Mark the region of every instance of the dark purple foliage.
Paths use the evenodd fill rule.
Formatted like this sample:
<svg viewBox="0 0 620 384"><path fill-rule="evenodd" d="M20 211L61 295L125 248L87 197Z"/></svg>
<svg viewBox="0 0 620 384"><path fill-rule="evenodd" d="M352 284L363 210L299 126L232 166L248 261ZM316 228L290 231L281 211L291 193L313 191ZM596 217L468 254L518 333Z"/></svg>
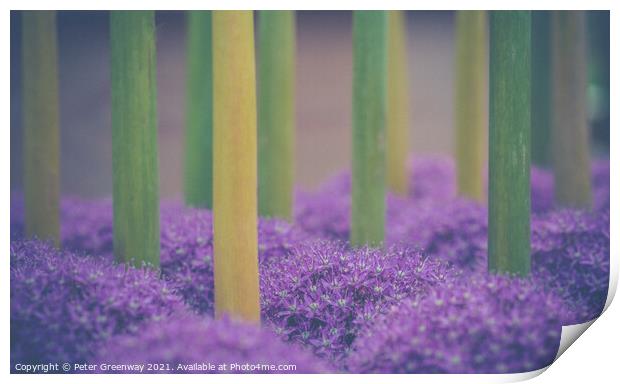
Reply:
<svg viewBox="0 0 620 384"><path fill-rule="evenodd" d="M341 244L330 242L320 242L313 244L301 245L287 258L272 259L261 265L261 304L264 317L285 340L295 341L311 347L317 355L339 360L346 353L355 339L359 327L372 321L377 314L408 296L415 295L423 296L434 287L442 283L451 276L451 271L439 262L431 260L417 250L403 247L392 247L386 250L364 248L352 250Z"/></svg>
<svg viewBox="0 0 620 384"><path fill-rule="evenodd" d="M354 351L346 361L350 372L370 373L497 373L530 371L544 367L552 362L557 352L561 333L561 325L558 314L561 310L560 304L554 297L538 287L534 281L483 274L473 274L464 281L448 282L424 297L408 300L399 306L392 307L390 311L379 318L372 327L364 331L354 344Z"/></svg>
<svg viewBox="0 0 620 384"><path fill-rule="evenodd" d="M596 318L602 312L607 296L609 284L610 260L609 211L590 212L570 210L561 210L533 218L532 247L533 271L546 285L561 296L572 313L562 321L566 324L580 323Z"/></svg>
<svg viewBox="0 0 620 384"><path fill-rule="evenodd" d="M170 364L159 368L170 369L147 373L323 373L329 371L328 366L309 353L296 346L284 344L279 338L267 329L227 319L218 320L206 319L195 316L181 316L159 324L153 324L141 330L140 335L120 336L112 339L92 362L111 364ZM259 364L268 366L248 368L231 367L231 363L255 365ZM277 365L296 365L294 370L279 370ZM217 371L218 364L227 364L225 371ZM214 369L200 364L209 363L214 364ZM120 372L131 373L135 371L126 370Z"/></svg>
<svg viewBox="0 0 620 384"><path fill-rule="evenodd" d="M102 342L117 334L136 332L143 323L164 320L169 314L185 307L169 284L162 281L156 273L150 270L129 268L101 260L77 256L69 252L56 250L51 245L38 241L12 241L10 256L11 310L10 321L12 362L32 363L37 362L82 362L93 354Z"/></svg>

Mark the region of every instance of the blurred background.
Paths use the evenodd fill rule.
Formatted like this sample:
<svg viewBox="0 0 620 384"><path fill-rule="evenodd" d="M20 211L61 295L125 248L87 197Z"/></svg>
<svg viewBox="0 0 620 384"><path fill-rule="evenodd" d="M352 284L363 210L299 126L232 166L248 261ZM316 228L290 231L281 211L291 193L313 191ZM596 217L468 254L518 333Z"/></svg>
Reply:
<svg viewBox="0 0 620 384"><path fill-rule="evenodd" d="M59 50L61 155L61 193L88 197L110 196L112 192L112 176L108 12L60 11L57 15ZM349 11L299 11L297 15L297 90L296 177L299 188L313 189L332 174L349 167L351 154L352 17ZM451 154L453 142L453 95L454 13L449 11L408 11L408 21L411 151L420 154ZM185 12L156 12L157 43L160 192L162 198L182 196L185 83ZM21 120L21 35L20 12L11 11L11 189L20 189L22 165ZM595 154L605 156L609 147L609 119L606 124L594 124L593 144ZM606 48L608 53L609 36L607 32Z"/></svg>

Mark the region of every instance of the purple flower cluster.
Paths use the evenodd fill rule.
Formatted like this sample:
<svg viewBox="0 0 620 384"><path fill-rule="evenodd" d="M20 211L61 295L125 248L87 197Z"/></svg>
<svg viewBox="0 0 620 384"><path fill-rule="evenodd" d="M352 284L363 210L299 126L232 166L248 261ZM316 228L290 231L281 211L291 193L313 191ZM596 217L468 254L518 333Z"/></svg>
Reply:
<svg viewBox="0 0 620 384"><path fill-rule="evenodd" d="M431 260L416 249L395 246L385 250L367 248L350 249L340 243L328 242L318 242L299 246L288 258L271 259L261 265L261 304L264 318L271 323L276 333L288 341L295 341L311 347L317 355L338 361L347 353L360 327L372 321L375 316L394 304L411 295L423 296L433 288L452 277L452 271L440 262Z"/></svg>
<svg viewBox="0 0 620 384"><path fill-rule="evenodd" d="M319 360L310 353L296 346L283 343L279 338L267 329L225 318L221 320L206 319L190 315L188 316L177 316L163 323L150 325L142 329L138 335L127 335L113 338L103 347L101 353L91 362L110 364L153 364L157 370L143 373L325 373L331 370L327 365ZM129 369L121 369L118 373L136 373ZM109 371L100 369L100 373L110 373Z"/></svg>
<svg viewBox="0 0 620 384"><path fill-rule="evenodd" d="M559 210L540 216L533 217L532 248L533 272L545 285L563 298L570 313L563 320L564 324L580 323L596 318L602 312L607 296L609 284L610 258L609 211L592 212L569 210Z"/></svg>
<svg viewBox="0 0 620 384"><path fill-rule="evenodd" d="M162 210L161 241L161 269L164 276L174 282L186 303L199 313L212 314L214 301L213 250L212 225L212 216L211 211L178 207ZM290 253L295 245L307 239L307 235L284 221L273 219L260 219L258 227L259 251L259 262L285 257Z"/></svg>
<svg viewBox="0 0 620 384"><path fill-rule="evenodd" d="M456 181L456 172L454 163L451 158L443 156L422 156L409 158L410 180L410 198L421 200L425 199L440 200L448 200L454 198L457 190Z"/></svg>
<svg viewBox="0 0 620 384"><path fill-rule="evenodd" d="M295 217L295 222L308 233L321 238L332 239L347 241L349 237L351 201L351 176L349 172L342 172L328 181L315 193L299 192L296 198ZM410 194L409 198L402 198L388 193L386 218L388 231L399 224L399 218L403 216L403 209L412 200L420 205L448 201L455 196L454 167L452 161L446 158L438 157L423 157L410 160L411 178Z"/></svg>
<svg viewBox="0 0 620 384"><path fill-rule="evenodd" d="M542 290L532 279L521 279L483 274L473 274L464 281L452 281L439 287L426 296L405 301L377 319L373 326L363 331L354 344L354 350L346 361L350 372L367 373L498 373L531 371L546 366L552 362L558 350L561 332L561 324L557 314L561 311L560 303L551 295Z"/></svg>
<svg viewBox="0 0 620 384"><path fill-rule="evenodd" d="M61 223L60 236L63 249L70 250L80 253L87 253L91 256L106 258L111 258L113 250L112 209L112 199L87 200L75 197L64 197L60 203L60 219ZM23 210L23 197L20 193L12 192L11 197L11 239L19 239L24 237Z"/></svg>
<svg viewBox="0 0 620 384"><path fill-rule="evenodd" d="M78 256L70 252L57 250L47 243L36 241L12 241L10 255L11 312L10 316L11 344L11 362L81 362L90 357L105 340L117 334L136 332L142 324L165 319L169 314L183 309L184 305L174 292L174 288L160 279L157 273L149 270L129 268L102 260Z"/></svg>
<svg viewBox="0 0 620 384"><path fill-rule="evenodd" d="M187 208L178 202L167 202L162 204L160 212L161 222L160 243L161 241L160 264L163 277L172 281L187 304L200 313L212 314L214 299L212 213L208 210ZM61 203L61 239L63 248L105 260L113 260L112 215L111 200L87 200L76 198L64 198ZM259 219L258 233L259 245L259 259L264 260L274 257L285 257L295 245L307 239L308 235L285 221L274 219ZM16 194L12 197L11 238L18 239L23 237L23 201L20 195Z"/></svg>
<svg viewBox="0 0 620 384"><path fill-rule="evenodd" d="M399 208L395 207L394 212L398 212L398 216L393 215L391 225L386 232L386 240L387 244L402 243L418 246L434 257L446 261L460 269L468 271L473 271L486 269L487 237L487 211L485 207L473 201L457 198L441 202L419 202L401 203Z"/></svg>
<svg viewBox="0 0 620 384"><path fill-rule="evenodd" d="M552 172L538 168L533 167L531 173L531 187L532 193L531 197L532 205L532 211L538 213L543 213L556 208L554 201L554 180ZM593 206L594 210L609 210L610 192L610 163L608 159L599 159L592 162L591 172L592 178Z"/></svg>

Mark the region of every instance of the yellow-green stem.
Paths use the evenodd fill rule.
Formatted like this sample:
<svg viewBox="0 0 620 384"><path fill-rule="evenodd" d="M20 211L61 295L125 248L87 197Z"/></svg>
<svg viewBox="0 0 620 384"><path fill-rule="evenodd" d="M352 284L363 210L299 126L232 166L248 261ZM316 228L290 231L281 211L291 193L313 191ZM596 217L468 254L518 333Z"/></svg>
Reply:
<svg viewBox="0 0 620 384"><path fill-rule="evenodd" d="M406 15L404 11L389 11L388 16L389 33L388 38L388 60L387 99L386 134L387 140L386 158L387 168L387 184L389 189L396 194L407 196L409 188L409 175L407 169L407 160L409 145L409 105L407 51Z"/></svg>
<svg viewBox="0 0 620 384"><path fill-rule="evenodd" d="M487 56L487 42L486 11L457 11L456 18L456 74L455 107L456 142L456 163L459 194L479 201L484 199L483 169L484 165L484 134L487 123L485 111L485 102L487 82L486 62Z"/></svg>
<svg viewBox="0 0 620 384"><path fill-rule="evenodd" d="M218 317L227 314L253 322L260 323L257 235L257 125L253 11L213 11L213 54L214 100L214 202L215 312Z"/></svg>
<svg viewBox="0 0 620 384"><path fill-rule="evenodd" d="M591 205L591 188L590 165L589 134L586 107L586 95L587 79L585 17L584 11L552 11L553 103L552 146L553 166L555 178L555 195L557 203L563 206L586 208Z"/></svg>
<svg viewBox="0 0 620 384"><path fill-rule="evenodd" d="M26 235L52 241L56 245L60 245L59 200L60 189L59 170L60 153L59 130L58 69L56 16L54 11L23 11L22 16L22 43L23 135L23 187L24 191L25 227Z"/></svg>

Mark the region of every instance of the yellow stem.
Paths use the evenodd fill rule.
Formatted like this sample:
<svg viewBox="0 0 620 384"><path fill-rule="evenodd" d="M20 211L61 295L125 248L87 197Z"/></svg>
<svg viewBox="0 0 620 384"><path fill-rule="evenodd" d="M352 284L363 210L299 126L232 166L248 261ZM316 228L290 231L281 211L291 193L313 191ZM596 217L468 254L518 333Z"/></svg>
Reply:
<svg viewBox="0 0 620 384"><path fill-rule="evenodd" d="M213 11L212 20L213 34L214 126L214 195L213 205L214 217L215 295L215 313L219 317L225 314L258 323L260 318L257 242L257 128L254 36L253 11Z"/></svg>
<svg viewBox="0 0 620 384"><path fill-rule="evenodd" d="M395 193L407 196L409 184L407 168L407 159L409 144L409 106L406 39L406 23L404 11L390 11L388 18L388 70L386 131L387 141L387 151L386 155L388 188Z"/></svg>

